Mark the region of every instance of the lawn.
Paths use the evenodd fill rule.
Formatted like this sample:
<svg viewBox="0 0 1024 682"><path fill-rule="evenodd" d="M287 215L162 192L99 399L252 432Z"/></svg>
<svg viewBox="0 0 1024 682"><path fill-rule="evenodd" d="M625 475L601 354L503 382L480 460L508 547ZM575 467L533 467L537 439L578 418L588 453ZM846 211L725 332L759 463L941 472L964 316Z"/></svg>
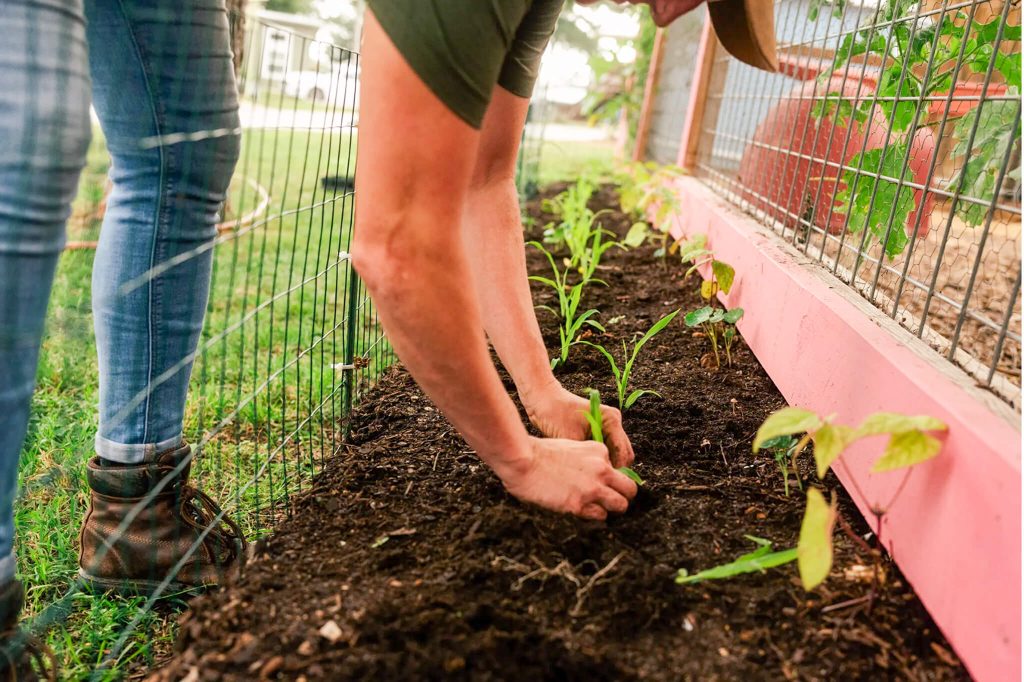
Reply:
<svg viewBox="0 0 1024 682"><path fill-rule="evenodd" d="M346 251L352 216L352 193L320 182L324 176L350 176L354 168L354 146L348 134L275 130L248 131L216 249L212 292L200 352L194 365L185 436L205 445L195 464L195 479L239 521L250 539L263 534L340 440L342 416L353 393L348 389L361 385L389 359L371 306L350 277ZM143 600L84 594L71 589L77 570L78 527L88 505L84 469L96 427L97 377L89 288L94 251L86 248L66 251L59 266L39 368L31 422L19 469L21 492L16 509L18 568L27 590L27 618L39 617L37 625L55 621L44 637L60 659L62 679L117 678L115 671L142 667L167 651L173 635L173 614L183 601L173 596L154 610L140 609ZM100 134L96 134L68 230L71 241L93 241L98 237L108 159ZM356 373L332 368L352 360L348 350L370 363ZM120 649L106 672L94 673L114 647ZM122 646L113 646L136 618Z"/></svg>

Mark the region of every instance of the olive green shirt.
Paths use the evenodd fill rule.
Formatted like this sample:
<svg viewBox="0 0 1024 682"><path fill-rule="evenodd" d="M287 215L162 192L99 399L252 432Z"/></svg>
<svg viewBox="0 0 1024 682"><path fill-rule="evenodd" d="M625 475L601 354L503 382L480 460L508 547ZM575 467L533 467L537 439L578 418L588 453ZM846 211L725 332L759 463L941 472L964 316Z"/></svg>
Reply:
<svg viewBox="0 0 1024 682"><path fill-rule="evenodd" d="M368 0L368 5L385 32L413 70L430 90L454 113L474 128L480 129L495 84L520 97L530 98L539 71L541 57L555 28L564 0Z"/></svg>

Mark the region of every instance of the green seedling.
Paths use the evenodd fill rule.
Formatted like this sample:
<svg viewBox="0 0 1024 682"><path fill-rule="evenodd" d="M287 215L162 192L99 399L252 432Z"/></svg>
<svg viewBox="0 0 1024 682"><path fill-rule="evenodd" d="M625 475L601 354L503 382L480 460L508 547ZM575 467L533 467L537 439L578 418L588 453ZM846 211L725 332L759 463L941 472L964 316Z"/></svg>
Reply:
<svg viewBox="0 0 1024 682"><path fill-rule="evenodd" d="M614 237L614 233L604 229L595 222L597 214L590 213L588 217L582 218L567 230L565 242L570 254L567 265L578 271L583 282L595 281L605 284L600 280L595 280L594 275L605 252L614 247L621 247L620 243L614 240L606 241L606 237L610 236Z"/></svg>
<svg viewBox="0 0 1024 682"><path fill-rule="evenodd" d="M676 584L690 584L704 581L731 578L739 575L757 572L762 573L769 569L789 563L797 559L797 549L790 549L772 552L772 543L765 539L750 535L743 536L758 546L755 550L739 557L734 561L701 571L691 576L686 569L680 569L675 579Z"/></svg>
<svg viewBox="0 0 1024 682"><path fill-rule="evenodd" d="M741 307L728 310L707 306L688 312L684 317L684 323L691 328L700 327L711 344L714 361L714 369L721 366L721 358L720 351L724 351L728 365L732 367L732 349L736 336L736 323L742 318L744 311Z"/></svg>
<svg viewBox="0 0 1024 682"><path fill-rule="evenodd" d="M601 414L601 403L599 391L590 388L589 395L589 410L585 411L584 414L591 429L592 440L604 444L603 429L603 422ZM628 467L621 467L616 470L624 474L639 486L643 486L645 482L634 470Z"/></svg>
<svg viewBox="0 0 1024 682"><path fill-rule="evenodd" d="M885 472L912 467L939 455L942 442L927 432L947 430L946 424L931 416L911 416L882 412L869 415L855 428L833 422L833 417L823 417L802 408L788 407L771 414L760 427L753 442L754 454L780 437L802 436L792 448L791 459L794 463L794 471L799 479L795 459L812 443L817 476L821 479L851 444L864 438L885 435L889 439L882 454L874 463L872 472ZM830 572L833 561L832 536L837 517L836 501L827 502L819 489L811 487L807 491L807 503L797 548L797 558L800 575L805 589L810 590L823 582ZM896 497L886 505L871 504L871 508L877 519L877 528L882 529L881 519ZM875 571L876 583L879 567L879 558L876 553ZM859 537L850 533L856 543L864 543Z"/></svg>
<svg viewBox="0 0 1024 682"><path fill-rule="evenodd" d="M669 325L680 311L676 310L668 314L655 323L639 340L634 343L630 352L625 341L622 342L623 359L624 365L620 368L614 357L604 346L583 340L578 342L595 348L603 354L611 367L617 388L619 409L625 410L632 406L641 397L648 394L661 396L656 391L644 389L637 389L627 394L631 372L639 352L641 348L655 336Z"/></svg>
<svg viewBox="0 0 1024 682"><path fill-rule="evenodd" d="M553 272L553 277L531 276L530 280L542 283L552 288L558 297L559 305L558 311L547 305L537 306L554 314L559 320L560 351L558 356L551 361L552 369L567 362L570 349L586 326L604 333L605 328L593 318L599 313L596 309L588 309L581 313L579 312L583 291L588 282L582 281L570 287L566 281L566 273L559 269L551 253L540 242L530 241L530 245L540 250L547 257Z"/></svg>
<svg viewBox="0 0 1024 682"><path fill-rule="evenodd" d="M623 245L630 248L639 247L650 239L660 239L660 246L654 255L664 260L669 251L667 247L673 217L678 213L681 205L672 181L686 172L675 166L657 164L653 162L636 162L623 165L615 177L618 185L620 209L625 213L633 216L635 221L623 241Z"/></svg>
<svg viewBox="0 0 1024 682"><path fill-rule="evenodd" d="M557 223L549 223L544 230L544 242L549 244L558 245L566 241L568 231L575 225L582 221L586 222L588 217L593 218L594 214L587 205L595 189L595 185L586 177L580 177L576 183L553 198L542 202L543 210L553 214L560 219Z"/></svg>
<svg viewBox="0 0 1024 682"><path fill-rule="evenodd" d="M789 486L791 463L796 452L796 447L799 441L794 436L782 435L768 440L761 444L761 449L771 452L783 478L786 498L790 496L790 490ZM796 479L798 487L803 490L801 478L797 474ZM795 470L795 462L791 466Z"/></svg>

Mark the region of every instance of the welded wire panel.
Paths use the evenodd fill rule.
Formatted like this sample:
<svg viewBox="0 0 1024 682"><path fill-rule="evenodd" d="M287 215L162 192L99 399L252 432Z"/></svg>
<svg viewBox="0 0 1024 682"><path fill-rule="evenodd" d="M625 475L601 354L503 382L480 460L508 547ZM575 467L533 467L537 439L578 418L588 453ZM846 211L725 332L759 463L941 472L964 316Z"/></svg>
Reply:
<svg viewBox="0 0 1024 682"><path fill-rule="evenodd" d="M697 165L698 175L765 223L976 379L1019 408L1021 354L1020 279L1021 200L1020 183L1020 66L1021 14L1019 2L961 0L868 0L858 3L841 0L780 0L775 6L781 73L763 73L732 60L720 48L716 54Z"/></svg>

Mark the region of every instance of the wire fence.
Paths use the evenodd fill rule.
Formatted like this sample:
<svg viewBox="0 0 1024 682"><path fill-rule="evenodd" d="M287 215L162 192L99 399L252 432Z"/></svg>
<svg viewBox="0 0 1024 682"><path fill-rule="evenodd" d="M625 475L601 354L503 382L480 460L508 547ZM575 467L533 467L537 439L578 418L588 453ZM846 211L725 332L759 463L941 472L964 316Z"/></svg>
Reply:
<svg viewBox="0 0 1024 682"><path fill-rule="evenodd" d="M1020 51L1020 0L863 0L780 0L775 6L781 73L768 75L729 58L719 48L713 64L696 170L707 183L764 221L772 229L1006 401L1020 409L1021 328Z"/></svg>
<svg viewBox="0 0 1024 682"><path fill-rule="evenodd" d="M192 444L192 482L218 502L222 512L208 521L204 533L209 533L227 517L234 518L250 541L271 531L277 519L291 512L290 501L343 445L348 414L362 393L394 358L371 303L347 255L352 237L359 70L359 54L252 16L245 24L244 59L238 72L241 130L211 130L140 141L140 145L169 145L221 135L241 135L241 153L214 241L160 264L123 288L126 292L207 251L213 250L211 291L199 348L152 382L148 391L194 362L184 428L185 439ZM183 557L154 594L118 608L118 619L102 642L86 635L75 621L82 585L75 581L48 605L38 605L33 628L41 632L62 624L60 637L48 639L56 649L87 647L95 665L92 677L120 677L125 665L145 664L160 653L144 641L166 624L151 613L187 557ZM136 512L160 492L155 491L132 510ZM65 665L77 655L59 651ZM201 538L189 552L203 552ZM102 198L93 217L102 216Z"/></svg>

